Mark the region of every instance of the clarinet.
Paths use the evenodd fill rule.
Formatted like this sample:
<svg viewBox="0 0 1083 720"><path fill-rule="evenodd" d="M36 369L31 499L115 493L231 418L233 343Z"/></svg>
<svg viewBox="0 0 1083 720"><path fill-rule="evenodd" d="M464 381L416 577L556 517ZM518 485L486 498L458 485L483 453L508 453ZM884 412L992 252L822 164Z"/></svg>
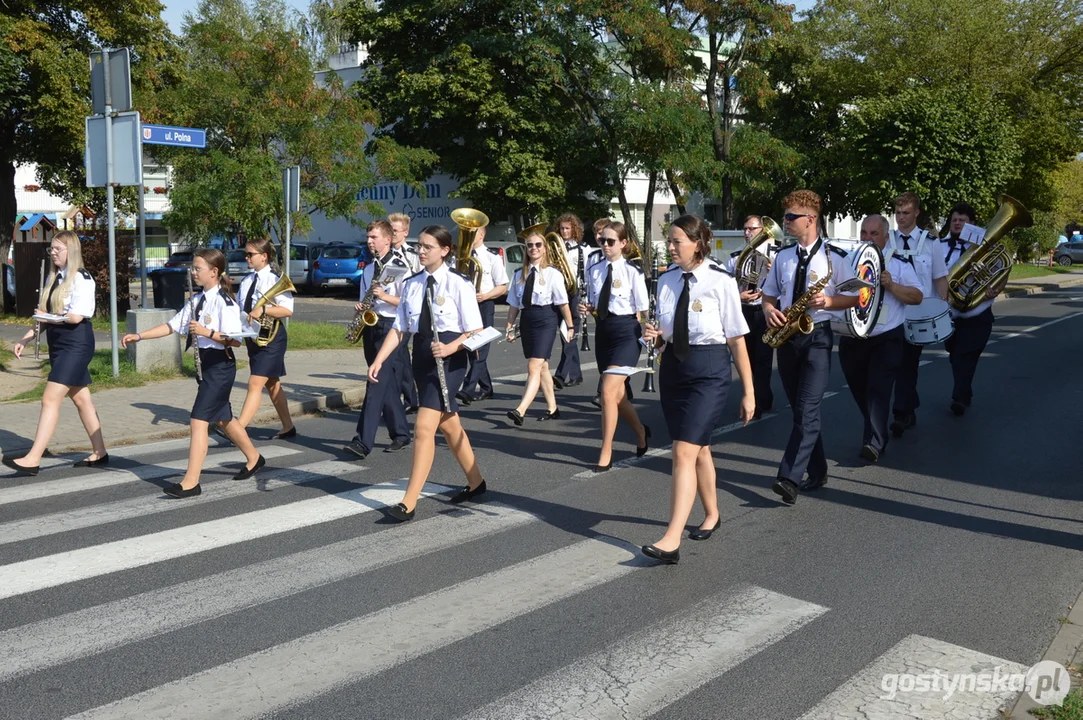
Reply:
<svg viewBox="0 0 1083 720"><path fill-rule="evenodd" d="M45 274L46 260L43 259L41 263L39 283L39 289L38 298L39 306L44 307L46 313L50 311L47 303L43 301L44 291ZM35 350L35 359L40 359L40 344L41 322L35 322L34 330Z"/></svg>
<svg viewBox="0 0 1083 720"><path fill-rule="evenodd" d="M436 364L443 405L445 411L450 411L450 402L445 372L443 362L443 358L434 358ZM435 306L434 290L430 289L428 293L428 300L430 304L430 316L434 341L438 341L438 335L435 316L431 309Z"/></svg>
<svg viewBox="0 0 1083 720"><path fill-rule="evenodd" d="M647 347L647 368L644 381L643 392L655 392L655 373L657 350L656 344L652 340ZM651 281L648 296L648 313L647 322L656 328L660 327L658 320L656 303L657 281L657 268L651 268Z"/></svg>
<svg viewBox="0 0 1083 720"><path fill-rule="evenodd" d="M579 279L579 289L581 295L585 291L586 279L585 275L586 253L581 244L579 245L579 266L578 271ZM582 340L580 350L585 351L590 351L589 336L589 332L587 328L587 317L583 316L581 324Z"/></svg>
<svg viewBox="0 0 1083 720"><path fill-rule="evenodd" d="M190 269L187 273L187 283L189 295L189 321L197 319L192 316L195 312L195 307L194 303L195 297ZM194 339L193 346L195 353L194 357L197 380L202 382L202 370L201 357L199 352L198 341Z"/></svg>

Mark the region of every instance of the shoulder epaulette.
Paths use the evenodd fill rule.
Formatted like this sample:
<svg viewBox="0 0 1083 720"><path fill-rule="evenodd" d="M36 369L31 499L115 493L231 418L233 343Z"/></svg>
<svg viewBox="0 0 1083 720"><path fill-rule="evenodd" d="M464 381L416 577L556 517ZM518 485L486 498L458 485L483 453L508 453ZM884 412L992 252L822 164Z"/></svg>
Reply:
<svg viewBox="0 0 1083 720"><path fill-rule="evenodd" d="M413 274L406 278L406 280L410 280L415 278L421 275L426 271L422 270L419 270L419 271Z"/></svg>
<svg viewBox="0 0 1083 720"><path fill-rule="evenodd" d="M847 252L833 245L828 244L827 246L829 250L834 252L842 257L847 257Z"/></svg>
<svg viewBox="0 0 1083 720"><path fill-rule="evenodd" d="M670 267L661 273L663 275L671 272L675 270L679 269L680 265L675 264Z"/></svg>
<svg viewBox="0 0 1083 720"><path fill-rule="evenodd" d="M490 247L486 247L487 250L491 253L498 256L500 255L500 253L499 249Z"/></svg>
<svg viewBox="0 0 1083 720"><path fill-rule="evenodd" d="M733 274L720 265L714 264L709 264L710 269L728 275L732 277Z"/></svg>
<svg viewBox="0 0 1083 720"><path fill-rule="evenodd" d="M234 303L233 299L228 295L224 293L221 293L227 307L233 307Z"/></svg>
<svg viewBox="0 0 1083 720"><path fill-rule="evenodd" d="M93 279L90 273L85 268L81 268L80 267L79 272L81 276L88 280L92 280Z"/></svg>
<svg viewBox="0 0 1083 720"><path fill-rule="evenodd" d="M730 257L736 258L737 257L741 254L742 250L736 250L730 254Z"/></svg>
<svg viewBox="0 0 1083 720"><path fill-rule="evenodd" d="M635 260L629 260L628 264L642 274L644 272L642 266L642 259L637 259Z"/></svg>
<svg viewBox="0 0 1083 720"><path fill-rule="evenodd" d="M472 282L472 279L470 275L464 271L457 269L450 269L451 273L460 277L464 279L469 282Z"/></svg>
<svg viewBox="0 0 1083 720"><path fill-rule="evenodd" d="M400 257L394 254L392 258L388 263L388 265L392 265L397 263L401 267L409 267L409 265Z"/></svg>

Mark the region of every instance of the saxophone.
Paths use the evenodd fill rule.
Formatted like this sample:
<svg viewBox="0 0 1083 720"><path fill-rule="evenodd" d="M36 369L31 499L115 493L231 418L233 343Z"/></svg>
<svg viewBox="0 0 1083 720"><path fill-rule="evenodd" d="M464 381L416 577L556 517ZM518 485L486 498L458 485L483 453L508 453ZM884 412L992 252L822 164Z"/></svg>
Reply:
<svg viewBox="0 0 1083 720"><path fill-rule="evenodd" d="M354 317L347 327L344 338L349 343L356 344L361 338L364 328L375 326L380 318L373 308L375 290L385 284L382 273L378 280L374 271L374 280L360 302L362 309L356 312Z"/></svg>
<svg viewBox="0 0 1083 720"><path fill-rule="evenodd" d="M779 348L798 332L807 335L813 332L815 324L807 311L812 298L823 291L833 276L833 269L830 257L830 250L826 249L828 262L828 270L825 276L810 287L806 291L799 299L787 308L785 324L779 327L768 327L762 338L763 342L775 349Z"/></svg>

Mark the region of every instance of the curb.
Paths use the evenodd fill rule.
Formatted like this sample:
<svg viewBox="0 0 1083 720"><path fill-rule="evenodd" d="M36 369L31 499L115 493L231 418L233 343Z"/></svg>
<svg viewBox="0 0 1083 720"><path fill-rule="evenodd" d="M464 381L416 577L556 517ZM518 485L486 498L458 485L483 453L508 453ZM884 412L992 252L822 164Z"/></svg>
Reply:
<svg viewBox="0 0 1083 720"><path fill-rule="evenodd" d="M1083 591L1071 606L1066 618L1067 622L1062 622L1060 628L1041 660L1056 662L1067 668L1083 660L1081 653L1083 649ZM1017 700L1009 716L1013 720L1035 720L1029 711L1040 706L1024 691Z"/></svg>
<svg viewBox="0 0 1083 720"><path fill-rule="evenodd" d="M1002 292L997 298L997 300L1022 297L1040 294L1049 291L1054 291L1083 284L1083 277L1067 280L1062 283L1035 283L1033 287L1028 287L1021 289Z"/></svg>

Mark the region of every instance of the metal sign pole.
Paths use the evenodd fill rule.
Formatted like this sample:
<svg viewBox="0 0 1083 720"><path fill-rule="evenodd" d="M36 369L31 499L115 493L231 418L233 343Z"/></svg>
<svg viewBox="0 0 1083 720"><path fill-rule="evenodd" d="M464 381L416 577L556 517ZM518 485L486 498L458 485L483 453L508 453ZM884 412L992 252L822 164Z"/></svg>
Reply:
<svg viewBox="0 0 1083 720"><path fill-rule="evenodd" d="M285 271L287 278L289 274L291 229L290 214L290 168L287 167L282 170L283 184L284 216L284 257ZM283 324L288 331L288 324L289 318L283 318Z"/></svg>
<svg viewBox="0 0 1083 720"><path fill-rule="evenodd" d="M106 179L109 270L110 310L111 354L113 377L119 377L119 345L117 315L116 271L115 224L113 174L112 102L110 82L110 63L107 53L104 61L105 91Z"/></svg>
<svg viewBox="0 0 1083 720"><path fill-rule="evenodd" d="M140 302L140 306L143 310L147 308L147 283L146 260L146 227L144 186L142 180L138 185L138 206L139 228L140 270L141 289Z"/></svg>

